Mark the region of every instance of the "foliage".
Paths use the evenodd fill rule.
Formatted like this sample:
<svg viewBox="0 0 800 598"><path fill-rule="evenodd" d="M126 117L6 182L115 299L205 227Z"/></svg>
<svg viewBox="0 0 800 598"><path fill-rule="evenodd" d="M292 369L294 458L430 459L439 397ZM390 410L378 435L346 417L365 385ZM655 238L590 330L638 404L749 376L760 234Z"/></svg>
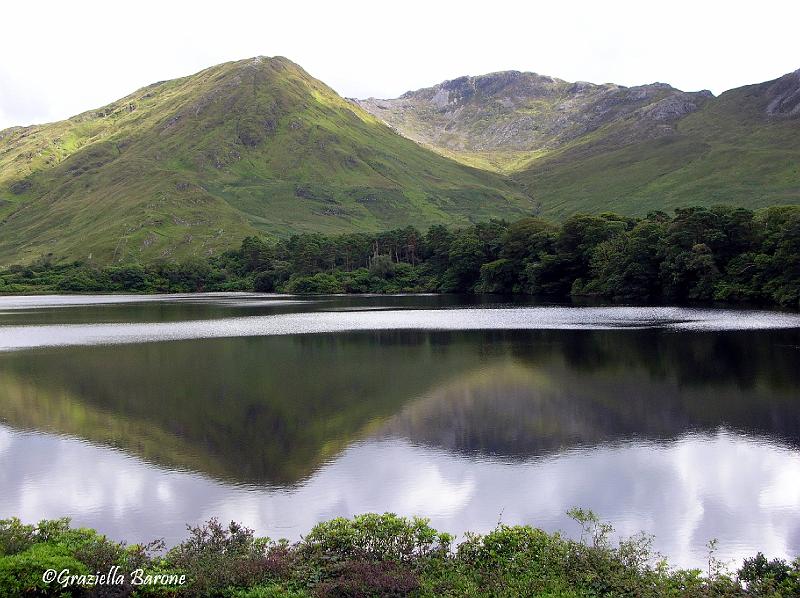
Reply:
<svg viewBox="0 0 800 598"><path fill-rule="evenodd" d="M469 534L453 549L453 538L430 527L426 519L370 514L320 523L303 539L293 544L255 537L253 531L233 522L226 526L213 519L201 526L188 528L189 538L165 553L161 543L131 547L110 541L91 530L70 528L68 520L43 521L36 525L25 525L15 519L0 521L0 594L5 595L59 595L61 587L41 581L44 569L67 569L76 574L101 572L118 565L126 582L120 586L75 586L64 589L64 595L165 595L255 598L450 596L512 597L516 596L591 597L609 596L670 597L791 597L800 592L800 561L769 560L761 553L745 561L735 576L724 571L710 552L709 571L673 569L650 551L651 538L639 535L611 544L612 528L590 511L575 508L570 513L584 531L578 541L527 526L499 525L486 535ZM186 584L135 586L130 583L133 568L142 568L147 574L186 575Z"/></svg>
<svg viewBox="0 0 800 598"><path fill-rule="evenodd" d="M0 273L0 292L185 292L238 290L308 294L430 292L487 293L522 293L558 301L587 296L635 303L735 301L800 307L800 207L773 207L756 213L742 208L721 206L678 209L673 217L657 211L640 220L607 213L595 216L578 214L557 225L531 217L511 223L495 220L455 229L434 225L423 235L411 226L377 234L351 233L342 235L300 234L276 242L253 236L245 238L240 248L205 260L118 265L96 268L80 262L57 264L46 258L28 266L13 266Z"/></svg>
<svg viewBox="0 0 800 598"><path fill-rule="evenodd" d="M15 518L0 521L0 595L11 596L36 594L43 595L55 595L60 588L59 584L43 582L42 576L48 568L59 572L68 568L70 574L81 575L106 572L115 565L127 577L119 589L129 593L132 589L129 579L131 571L141 568L151 570L158 566L152 555L163 548L163 543L157 540L146 545L128 545L111 541L94 530L70 527L69 519L44 520L35 525L25 525Z"/></svg>
<svg viewBox="0 0 800 598"><path fill-rule="evenodd" d="M304 553L313 560L351 559L373 561L387 561L408 562L415 559L448 552L453 538L448 534L439 533L428 525L428 520L419 518L408 519L387 513L382 515L372 514L359 515L352 519L338 518L316 525L304 539L303 546Z"/></svg>
<svg viewBox="0 0 800 598"><path fill-rule="evenodd" d="M169 551L164 559L170 567L186 573L190 589L194 595L217 595L228 587L246 587L268 581L287 572L289 560L287 551L283 545L277 545L264 538L257 538L252 530L233 522L224 527L217 519L212 519L204 525L188 527L189 538Z"/></svg>
<svg viewBox="0 0 800 598"><path fill-rule="evenodd" d="M17 554L0 556L0 593L5 596L21 596L27 594L46 594L48 590L52 590L52 585L45 582L42 578L44 572L49 569L59 571L66 569L75 574L85 574L91 572L86 565L75 558L66 547L54 544L37 543L26 550Z"/></svg>

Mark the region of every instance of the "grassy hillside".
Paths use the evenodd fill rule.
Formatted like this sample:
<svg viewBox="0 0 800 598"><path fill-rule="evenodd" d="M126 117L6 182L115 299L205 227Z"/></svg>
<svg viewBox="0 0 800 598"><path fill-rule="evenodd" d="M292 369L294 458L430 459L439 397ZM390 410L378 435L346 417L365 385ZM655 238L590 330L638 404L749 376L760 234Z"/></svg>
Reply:
<svg viewBox="0 0 800 598"><path fill-rule="evenodd" d="M58 123L0 131L0 263L28 262L50 253L57 259L76 258L102 263L207 256L237 245L242 237L258 230L276 237L304 231L378 230L406 224L464 223L493 216L516 217L531 212L533 202L506 178L448 160L398 135L370 114L346 101L286 58L258 58L211 67L192 76L148 86L110 105Z"/></svg>
<svg viewBox="0 0 800 598"><path fill-rule="evenodd" d="M358 103L408 137L460 162L508 174L532 195L544 214L562 217L578 211L594 212L613 211L635 215L689 205L734 204L754 208L800 201L800 71L771 82L731 90L714 99L708 92L684 93L662 83L629 88L608 84L570 83L530 73L507 72L454 80L429 88L408 93L395 100L366 100Z"/></svg>
<svg viewBox="0 0 800 598"><path fill-rule="evenodd" d="M659 138L642 140L619 146L607 142L616 130L610 126L591 138L578 141L534 161L513 176L531 188L548 213L563 216L578 210L598 211L614 210L630 214L641 214L658 209L668 211L684 205L711 205L723 203L755 208L779 204L800 203L800 119L796 113L770 112L769 107L776 98L776 88L787 80L796 79L800 89L800 78L794 73L778 81L731 90L678 121L673 134Z"/></svg>
<svg viewBox="0 0 800 598"><path fill-rule="evenodd" d="M561 217L577 212L613 211L633 215L691 205L733 204L754 208L800 201L800 71L770 82L732 90L715 99L709 92L686 93L661 83L628 88L611 84L572 83L531 73L507 72L456 79L391 100L346 101L286 58L259 58L215 66L189 77L153 84L109 105L57 123L0 131L0 264L27 263L47 256L57 261L78 259L97 264L180 260L218 254L256 231L278 238L298 232L380 231L402 226L457 225L499 217L515 220L535 213Z"/></svg>

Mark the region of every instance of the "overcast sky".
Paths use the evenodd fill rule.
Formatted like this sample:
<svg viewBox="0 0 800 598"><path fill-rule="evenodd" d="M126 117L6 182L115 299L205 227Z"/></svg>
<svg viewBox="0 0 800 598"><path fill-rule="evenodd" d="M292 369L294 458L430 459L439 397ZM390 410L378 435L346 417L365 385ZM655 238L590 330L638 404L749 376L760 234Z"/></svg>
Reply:
<svg viewBox="0 0 800 598"><path fill-rule="evenodd" d="M485 2L426 0L304 2L300 0L276 2L138 0L133 2L3 0L0 40L0 127L57 120L110 102L152 82L190 74L213 64L259 55L285 55L347 97L389 97L455 77L511 69L532 71L565 79L630 85L663 81L685 90L709 89L716 93L745 84L768 80L800 68L798 33L800 1L726 2L672 0L668 3L573 1L550 2L489 0Z"/></svg>

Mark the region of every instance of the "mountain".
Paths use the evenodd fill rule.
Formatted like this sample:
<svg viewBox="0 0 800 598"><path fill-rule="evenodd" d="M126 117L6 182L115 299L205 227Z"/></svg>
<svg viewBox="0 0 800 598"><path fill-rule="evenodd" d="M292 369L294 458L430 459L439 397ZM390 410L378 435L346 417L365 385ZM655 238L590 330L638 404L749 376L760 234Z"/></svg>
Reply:
<svg viewBox="0 0 800 598"><path fill-rule="evenodd" d="M534 73L508 71L473 77L463 77L428 88L406 93L398 99L357 101L359 105L374 114L411 139L484 167L500 170L515 170L539 154L563 147L609 124L627 123L628 127L616 141L623 142L630 138L662 135L675 119L696 109L712 96L710 92L684 93L665 84L656 84L631 88L608 84L572 83Z"/></svg>
<svg viewBox="0 0 800 598"><path fill-rule="evenodd" d="M455 79L393 99L346 100L288 59L260 57L211 67L192 76L153 84L113 103L57 123L0 130L0 264L26 263L48 255L57 260L79 259L97 263L164 260L210 255L238 245L244 236L258 232L277 237L302 232L374 231L408 225L463 224L493 217L515 219L536 213L559 218L577 212L615 211L633 215L691 205L733 204L753 207L800 202L800 70L766 83L731 90L716 97L708 91L684 92L661 82L633 87L565 81L541 75L511 71Z"/></svg>
<svg viewBox="0 0 800 598"><path fill-rule="evenodd" d="M57 123L0 130L0 263L25 263L51 253L55 259L76 258L100 263L205 256L239 244L243 236L259 231L277 237L305 231L333 232L386 229L409 224L423 227L436 223L456 224L496 217L517 218L532 212L532 200L504 176L454 162L399 135L369 113L343 98L288 59L260 57L211 67L192 76L153 84L113 103Z"/></svg>
<svg viewBox="0 0 800 598"><path fill-rule="evenodd" d="M727 203L755 207L800 201L800 70L774 81L731 90L715 98L709 91L686 93L661 82L632 88L611 84L572 83L533 73L510 71L474 77L463 77L387 100L375 98L354 101L407 137L458 161L508 175L533 197L544 215L563 216L579 211L599 212L609 210L642 215L651 210L670 210L679 206Z"/></svg>

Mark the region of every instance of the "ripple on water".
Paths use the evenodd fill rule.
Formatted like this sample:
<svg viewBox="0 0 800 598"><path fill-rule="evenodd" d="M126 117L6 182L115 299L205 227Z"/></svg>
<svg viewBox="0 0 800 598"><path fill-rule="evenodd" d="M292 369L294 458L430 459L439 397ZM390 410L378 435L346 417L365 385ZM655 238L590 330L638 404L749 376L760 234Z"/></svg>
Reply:
<svg viewBox="0 0 800 598"><path fill-rule="evenodd" d="M528 307L504 308L404 309L375 310L370 307L359 312L348 308L335 311L302 312L170 322L118 323L20 326L0 326L0 350L5 351L37 347L132 343L209 338L265 336L380 330L548 330L586 330L659 328L673 330L717 331L800 328L800 314L779 312L669 307ZM220 297L219 301L230 301L229 297Z"/></svg>

